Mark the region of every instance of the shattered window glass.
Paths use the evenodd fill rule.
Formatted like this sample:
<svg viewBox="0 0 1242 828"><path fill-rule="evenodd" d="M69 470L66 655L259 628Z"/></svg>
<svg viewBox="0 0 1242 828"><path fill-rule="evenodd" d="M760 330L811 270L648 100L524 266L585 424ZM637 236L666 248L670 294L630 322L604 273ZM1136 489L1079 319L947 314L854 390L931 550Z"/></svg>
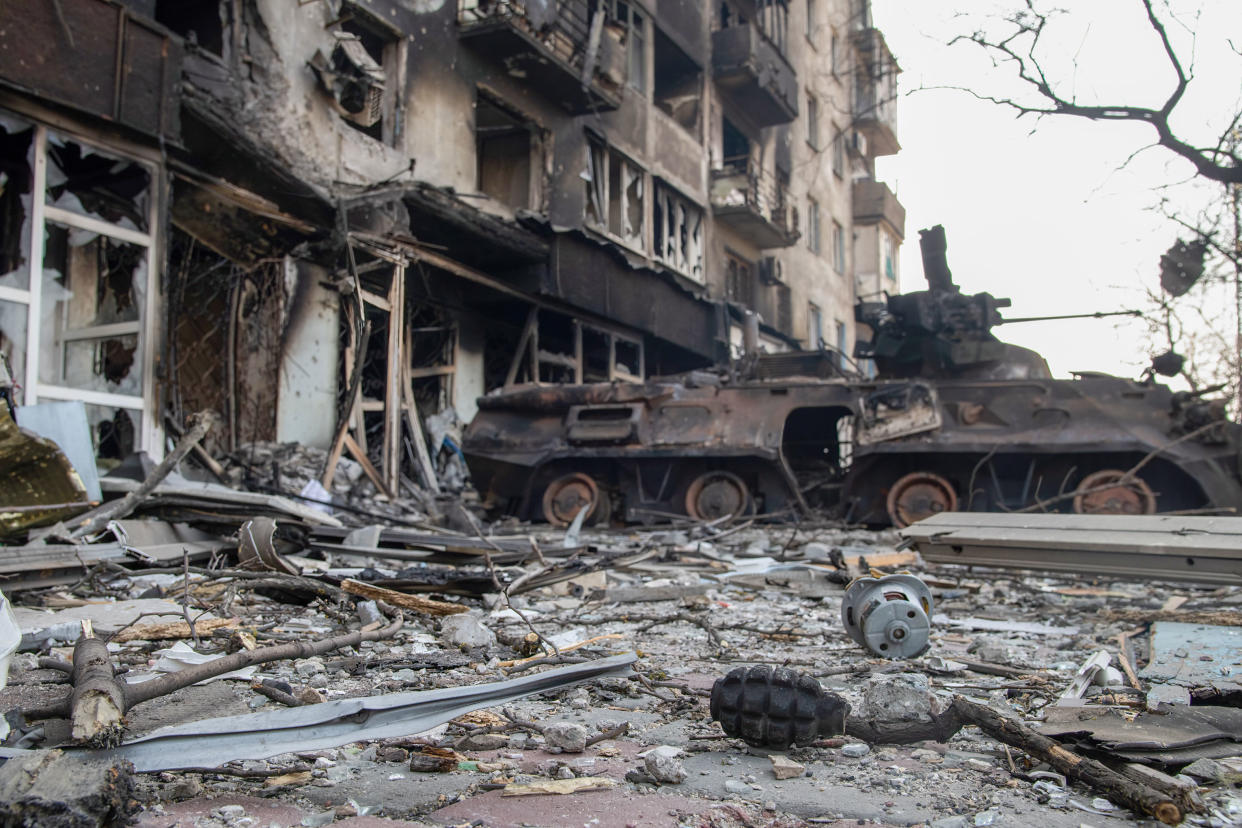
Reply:
<svg viewBox="0 0 1242 828"><path fill-rule="evenodd" d="M150 187L150 174L144 166L137 162L116 157L49 132L48 137L46 203L79 215L99 219L126 229L142 232L148 231L148 195Z"/></svg>
<svg viewBox="0 0 1242 828"><path fill-rule="evenodd" d="M147 276L147 249L98 234L49 223L46 232L40 353L40 383L86 390L132 395L142 394L142 367L140 335Z"/></svg>
<svg viewBox="0 0 1242 828"><path fill-rule="evenodd" d="M0 113L0 285L20 289L29 289L28 259L30 239L28 220L30 215L34 126Z"/></svg>

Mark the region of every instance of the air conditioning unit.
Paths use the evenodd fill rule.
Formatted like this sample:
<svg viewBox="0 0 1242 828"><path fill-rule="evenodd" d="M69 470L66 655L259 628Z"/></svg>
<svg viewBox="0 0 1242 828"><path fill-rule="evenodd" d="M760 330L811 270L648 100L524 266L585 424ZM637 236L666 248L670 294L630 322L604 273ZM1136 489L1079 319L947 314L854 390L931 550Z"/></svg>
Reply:
<svg viewBox="0 0 1242 828"><path fill-rule="evenodd" d="M852 131L848 144L850 151L859 157L866 157L868 149L866 135L858 131Z"/></svg>
<svg viewBox="0 0 1242 828"><path fill-rule="evenodd" d="M337 109L343 117L363 127L371 127L382 117L385 76L383 69L366 50L360 39L348 33L336 32L337 42L329 58L318 49L309 63L325 90L333 97Z"/></svg>

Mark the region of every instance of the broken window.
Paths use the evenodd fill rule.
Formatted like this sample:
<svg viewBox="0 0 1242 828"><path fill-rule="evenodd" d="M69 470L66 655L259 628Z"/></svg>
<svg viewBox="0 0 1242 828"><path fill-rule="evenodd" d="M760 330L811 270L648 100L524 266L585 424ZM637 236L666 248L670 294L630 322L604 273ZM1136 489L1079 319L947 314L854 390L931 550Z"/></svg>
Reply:
<svg viewBox="0 0 1242 828"><path fill-rule="evenodd" d="M154 167L0 112L0 221L3 227L0 262L0 352L5 355L27 405L49 399L85 402L99 458L120 458L138 448L159 456L158 425L151 416L154 406L148 338L153 299L148 280L154 266L155 215L153 209ZM35 223L30 207L42 203L43 221Z"/></svg>
<svg viewBox="0 0 1242 828"><path fill-rule="evenodd" d="M643 250L645 205L644 171L620 153L592 137L588 142L587 165L582 174L586 192L585 218L587 224L603 231L634 248Z"/></svg>
<svg viewBox="0 0 1242 828"><path fill-rule="evenodd" d="M478 190L515 209L531 208L532 158L532 126L481 93L476 101L475 128Z"/></svg>
<svg viewBox="0 0 1242 828"><path fill-rule="evenodd" d="M646 92L646 45L645 16L641 9L632 3L625 0L615 0L613 7L614 18L624 31L628 81L630 86L642 93Z"/></svg>
<svg viewBox="0 0 1242 828"><path fill-rule="evenodd" d="M335 107L344 121L353 128L379 141L396 145L400 135L400 84L389 79L400 78L401 49L403 42L394 31L351 5L348 17L339 23L333 33L336 41L329 55L318 49L309 63L323 87L332 97Z"/></svg>
<svg viewBox="0 0 1242 828"><path fill-rule="evenodd" d="M734 302L753 308L755 304L755 290L754 267L749 261L745 260L726 250L726 292L729 299Z"/></svg>
<svg viewBox="0 0 1242 828"><path fill-rule="evenodd" d="M702 72L700 67L662 31L656 27L654 34L654 69L653 102L681 126L693 133L698 130L702 95Z"/></svg>
<svg viewBox="0 0 1242 828"><path fill-rule="evenodd" d="M654 258L674 270L699 282L703 282L703 212L700 207L662 182L657 181L655 186L654 219Z"/></svg>
<svg viewBox="0 0 1242 828"><path fill-rule="evenodd" d="M225 57L225 33L228 20L230 5L219 0L155 0L155 19L169 30L181 36L188 44L195 45L220 57Z"/></svg>

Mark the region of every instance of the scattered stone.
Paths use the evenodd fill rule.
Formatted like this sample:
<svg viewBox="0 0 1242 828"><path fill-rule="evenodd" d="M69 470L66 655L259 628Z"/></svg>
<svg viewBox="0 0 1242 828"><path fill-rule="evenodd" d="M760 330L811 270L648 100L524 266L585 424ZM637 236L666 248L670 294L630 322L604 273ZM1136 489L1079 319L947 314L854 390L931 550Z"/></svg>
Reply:
<svg viewBox="0 0 1242 828"><path fill-rule="evenodd" d="M562 779L571 779L576 777L572 769L566 765L560 765L553 774L555 778Z"/></svg>
<svg viewBox="0 0 1242 828"><path fill-rule="evenodd" d="M554 747L568 753L579 753L585 750L586 742L590 735L587 729L579 724L561 721L552 723L544 728L543 735L549 747Z"/></svg>
<svg viewBox="0 0 1242 828"><path fill-rule="evenodd" d="M805 766L794 761L782 754L774 754L769 756L772 766L772 770L776 779L780 780L793 778L801 776L805 774Z"/></svg>
<svg viewBox="0 0 1242 828"><path fill-rule="evenodd" d="M867 755L871 751L870 746L865 743L859 742L844 745L840 750L841 755L851 758L860 758Z"/></svg>
<svg viewBox="0 0 1242 828"><path fill-rule="evenodd" d="M356 604L356 610L362 625L365 626L377 623L383 623L386 619L380 611L376 601L363 601Z"/></svg>
<svg viewBox="0 0 1242 828"><path fill-rule="evenodd" d="M294 666L294 670L297 675L306 678L323 673L325 668L323 660L316 658L311 658L297 661Z"/></svg>
<svg viewBox="0 0 1242 828"><path fill-rule="evenodd" d="M316 688L308 686L300 691L297 695L298 700L305 704L317 704L322 703L326 700L323 694Z"/></svg>
<svg viewBox="0 0 1242 828"><path fill-rule="evenodd" d="M469 735L459 745L460 750L491 750L503 748L509 745L509 736L499 733L482 733L484 734Z"/></svg>
<svg viewBox="0 0 1242 828"><path fill-rule="evenodd" d="M235 804L221 806L213 810L212 815L223 820L230 821L245 816L245 807Z"/></svg>
<svg viewBox="0 0 1242 828"><path fill-rule="evenodd" d="M388 746L379 748L376 752L376 759L379 761L397 763L403 763L409 760L409 751L404 748L397 746Z"/></svg>
<svg viewBox="0 0 1242 828"><path fill-rule="evenodd" d="M445 643L452 647L469 649L478 648L490 648L497 644L496 635L483 624L480 613L468 612L445 617L441 622L441 636Z"/></svg>
<svg viewBox="0 0 1242 828"><path fill-rule="evenodd" d="M931 692L929 680L925 674L911 673L902 673L894 675L872 676L869 680L858 713L859 717L866 720L893 722L910 721L930 721L933 713L942 713L947 705Z"/></svg>
<svg viewBox="0 0 1242 828"><path fill-rule="evenodd" d="M735 795L745 795L751 792L750 786L735 779L729 779L724 781L724 788L726 792Z"/></svg>
<svg viewBox="0 0 1242 828"><path fill-rule="evenodd" d="M680 758L684 752L679 748L671 746L660 746L646 752L644 759L644 767L652 779L662 784L679 784L686 779L687 773Z"/></svg>

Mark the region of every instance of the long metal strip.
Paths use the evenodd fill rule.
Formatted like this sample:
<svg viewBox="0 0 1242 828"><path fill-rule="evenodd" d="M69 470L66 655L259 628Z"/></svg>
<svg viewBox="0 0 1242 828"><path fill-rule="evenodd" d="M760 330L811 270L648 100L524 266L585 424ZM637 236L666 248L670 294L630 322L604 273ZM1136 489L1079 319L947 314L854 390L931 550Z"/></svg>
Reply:
<svg viewBox="0 0 1242 828"><path fill-rule="evenodd" d="M991 567L1069 572L1093 576L1173 580L1228 585L1242 584L1242 518L1202 517L1146 517L1071 515L980 515L943 513L900 530L903 537L929 562Z"/></svg>

